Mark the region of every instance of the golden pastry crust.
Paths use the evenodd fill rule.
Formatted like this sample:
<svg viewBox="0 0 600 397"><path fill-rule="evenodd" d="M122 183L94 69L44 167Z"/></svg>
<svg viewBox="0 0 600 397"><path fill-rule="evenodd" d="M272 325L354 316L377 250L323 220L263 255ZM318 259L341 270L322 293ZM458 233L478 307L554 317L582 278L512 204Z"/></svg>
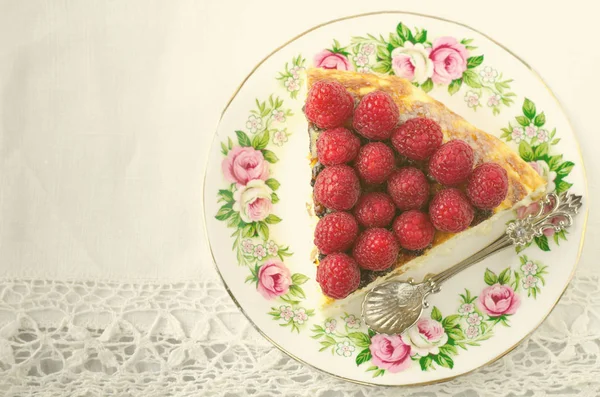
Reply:
<svg viewBox="0 0 600 397"><path fill-rule="evenodd" d="M496 213L513 207L527 196L543 187L546 183L533 168L523 160L501 140L479 129L418 88L412 85L408 80L394 76L369 74L355 72L312 68L307 71L309 89L317 80L334 80L340 83L358 100L370 92L377 90L381 90L391 95L400 110L400 123L415 117L426 117L434 120L440 125L444 136L444 142L454 139L461 139L465 141L474 149L475 165L485 162L495 162L504 167L508 173L509 185L507 197L494 211Z"/></svg>

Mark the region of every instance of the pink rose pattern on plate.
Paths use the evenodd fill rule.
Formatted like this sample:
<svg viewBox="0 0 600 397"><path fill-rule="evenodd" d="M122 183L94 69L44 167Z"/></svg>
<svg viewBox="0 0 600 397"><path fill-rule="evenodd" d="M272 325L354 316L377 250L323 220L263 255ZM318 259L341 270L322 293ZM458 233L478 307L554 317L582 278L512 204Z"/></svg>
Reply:
<svg viewBox="0 0 600 397"><path fill-rule="evenodd" d="M354 56L349 52L347 47L341 47L339 42L337 40L333 40L333 46L329 49L324 49L315 54L313 58L313 66L325 69L332 69L350 71L359 70L359 71L363 70L368 63L370 55L374 49L371 47L363 51L355 51Z"/></svg>
<svg viewBox="0 0 600 397"><path fill-rule="evenodd" d="M293 331L300 332L300 328L314 314L314 310L300 306L305 296L302 286L308 279L303 273L292 273L283 260L290 256L289 247L278 244L270 237L270 226L278 223L282 220L273 213L274 206L279 200L277 193L280 183L273 176L271 166L279 161L276 153L267 148L272 144L278 148L288 141L289 134L285 125L286 119L294 114L288 109L283 108L283 100L272 95L265 101L256 101L256 108L251 111L245 126L248 133L241 130L236 131L236 143L230 138L220 145L224 156L221 166L224 179L229 183L227 188L218 191L218 201L224 203L215 216L218 220L227 222L227 226L234 229L234 248L239 264L247 267L251 271L245 282L254 284L257 292L267 300L276 300L284 304L272 308L270 315L284 326L289 326ZM283 84L295 93L299 88L304 59L299 56L293 60L291 68L286 65L287 75Z"/></svg>
<svg viewBox="0 0 600 397"><path fill-rule="evenodd" d="M505 315L513 315L519 307L521 302L519 297L510 286L498 284L495 284L484 289L480 295L478 302L478 307L485 313L492 317L497 317Z"/></svg>
<svg viewBox="0 0 600 397"><path fill-rule="evenodd" d="M340 345L356 347L355 361L358 366L368 363L373 364L365 370L372 372L373 377L382 376L388 372L392 373L407 370L414 365L425 371L441 367L453 369L455 356L459 354L457 347L466 350L470 347L477 346L494 335L495 328L499 325L510 327L511 317L517 313L522 301L520 293L527 292L527 296L535 298L545 281L546 267L530 259L526 256L520 256L521 266L514 270L510 267L497 274L487 268L483 279L487 286L476 296L466 289L464 294L460 294L460 299L456 314L452 314L444 317L438 308L433 307L430 316L423 316L415 325L401 335L378 335L370 330L363 332L364 327L354 327L356 316L349 314L340 317L342 323L346 323L345 330L340 330L335 319L329 318L322 325L314 325L312 329L314 339L318 339L321 346L320 351L330 350L333 354Z"/></svg>
<svg viewBox="0 0 600 397"><path fill-rule="evenodd" d="M324 50L315 55L314 60L314 66L326 69L348 70L352 70L354 69L347 56L341 53L337 53L330 50Z"/></svg>
<svg viewBox="0 0 600 397"><path fill-rule="evenodd" d="M261 152L250 147L234 147L228 154L222 163L223 174L228 181L242 186L247 184L251 180L259 179L265 181L269 174L268 163Z"/></svg>
<svg viewBox="0 0 600 397"><path fill-rule="evenodd" d="M380 368L388 371L392 373L399 372L409 368L412 363L411 358L411 347L403 341L403 338L399 335L389 335L377 334L372 337L369 347L372 357L371 362Z"/></svg>
<svg viewBox="0 0 600 397"><path fill-rule="evenodd" d="M499 114L502 107L513 105L515 94L510 91L511 79L504 79L497 70L488 65L484 66L484 55L477 55L473 53L476 49L471 38L459 40L455 37L445 36L429 39L427 30L416 28L412 30L400 22L395 31L384 35L369 35L352 37L349 45L343 46L335 39L332 48L321 50L314 55L313 66L329 69L354 70L363 73L374 73L393 74L407 79L427 92L431 91L435 86L446 88L452 96L464 86L468 87L470 93L465 99L468 107L474 110L485 105L495 115Z"/></svg>
<svg viewBox="0 0 600 397"><path fill-rule="evenodd" d="M432 48L429 57L433 61L434 71L432 78L434 83L446 85L457 79L461 78L467 69L467 60L469 55L465 45L459 42L454 37L442 37L433 41Z"/></svg>
<svg viewBox="0 0 600 397"><path fill-rule="evenodd" d="M268 314L275 320L297 332L310 321L315 311L301 306L305 296L302 286L309 278L300 273L292 273L283 261L291 254L288 247L275 243L269 235L269 226L282 221L272 212L279 198L276 192L280 184L273 176L273 166L279 159L271 149L283 145L290 136L284 125L293 112L283 108L283 100L272 95L265 101L256 101L257 107L251 111L245 125L247 132L236 131L236 143L230 138L221 144L224 157L222 167L224 179L231 184L218 192L218 200L224 203L215 217L236 230L234 248L240 265L246 266L251 274L246 278L265 299L280 302ZM511 317L517 313L522 301L521 294L535 298L545 283L546 267L521 255L521 266L515 270L508 268L497 275L488 269L483 280L489 285L478 295L472 295L468 288L460 297L460 303L456 313L443 317L437 307L432 309L430 317L424 317L413 329L402 335L382 336L360 331L365 328L356 315L347 313L338 320L330 318L321 326L313 324L313 338L320 339L321 350L330 350L341 358L354 357L357 365L369 362L373 365L366 369L376 376L407 370L416 362L423 371L440 367L452 368L458 351L455 346L466 349L492 337L497 324L510 326ZM436 84L448 86L449 94L455 94L464 85L470 87L465 94L466 105L475 109L486 104L497 114L500 105L511 106L513 94L509 92L511 80L502 80L502 74L490 66L482 66L484 55L473 56L472 40L442 36L429 43L426 31L417 29L413 32L399 23L396 38L390 43L372 36L352 38L353 47L342 47L335 39L333 48L321 51L312 59L316 66L363 72L393 73L393 50L389 50L389 67L379 48L392 44L398 57L396 68L427 92ZM575 165L559 156L549 154L543 143L549 147L557 144L556 131L544 128L546 120L543 112L537 113L533 102L526 98L523 105L523 115L515 117L516 123L503 130L503 139L529 145L519 148L521 155L558 190L571 187L564 179ZM297 55L277 79L292 98L296 97L303 83L304 57ZM483 97L481 88L493 83L495 88ZM521 217L536 208L519 209ZM564 234L548 235L556 240L565 239ZM407 52L414 57L408 60Z"/></svg>

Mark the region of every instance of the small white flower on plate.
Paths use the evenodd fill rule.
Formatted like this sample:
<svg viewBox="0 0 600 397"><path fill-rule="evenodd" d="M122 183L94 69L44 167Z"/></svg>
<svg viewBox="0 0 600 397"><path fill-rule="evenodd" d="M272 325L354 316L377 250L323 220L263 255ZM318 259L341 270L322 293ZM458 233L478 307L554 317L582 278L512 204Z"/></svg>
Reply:
<svg viewBox="0 0 600 397"><path fill-rule="evenodd" d="M294 67L290 69L290 73L293 77L295 79L299 79L299 73L306 68L298 66L294 66Z"/></svg>
<svg viewBox="0 0 600 397"><path fill-rule="evenodd" d="M359 328L360 326L360 320L358 319L353 315L348 315L348 316L344 318L345 323L348 328Z"/></svg>
<svg viewBox="0 0 600 397"><path fill-rule="evenodd" d="M282 123L286 121L285 113L281 110L273 110L272 115L275 121Z"/></svg>
<svg viewBox="0 0 600 397"><path fill-rule="evenodd" d="M477 313L473 312L474 313L469 314L467 318L467 323L472 326L476 326L480 325L483 318L482 316Z"/></svg>
<svg viewBox="0 0 600 397"><path fill-rule="evenodd" d="M285 131L281 130L278 130L274 132L272 140L274 144L278 146L282 146L284 143L288 141L288 137Z"/></svg>
<svg viewBox="0 0 600 397"><path fill-rule="evenodd" d="M246 127L250 130L251 133L255 133L263 129L263 122L261 118L256 116L257 115L250 115L246 123Z"/></svg>
<svg viewBox="0 0 600 397"><path fill-rule="evenodd" d="M294 316L294 312L292 310L291 306L282 305L281 307L280 305L280 317L286 321L288 321Z"/></svg>
<svg viewBox="0 0 600 397"><path fill-rule="evenodd" d="M537 134L537 132L535 126L532 124L525 128L525 135L530 139L534 138Z"/></svg>
<svg viewBox="0 0 600 397"><path fill-rule="evenodd" d="M480 104L479 101L479 94L471 90L470 90L466 92L465 97L465 102L467 102L468 107L472 108L476 107Z"/></svg>
<svg viewBox="0 0 600 397"><path fill-rule="evenodd" d="M466 314L472 313L474 310L474 305L470 303L464 303L466 304L462 304L458 310L459 313Z"/></svg>
<svg viewBox="0 0 600 397"><path fill-rule="evenodd" d="M547 130L543 129L539 129L537 133L537 137L539 141L543 143L548 141L549 139L549 135Z"/></svg>
<svg viewBox="0 0 600 397"><path fill-rule="evenodd" d="M364 54L360 53L353 57L354 61L355 62L357 66L362 67L368 64L369 60L368 56Z"/></svg>
<svg viewBox="0 0 600 397"><path fill-rule="evenodd" d="M253 256L257 258L257 260L260 260L267 256L267 254L264 246L260 244L259 244L254 247L254 249Z"/></svg>
<svg viewBox="0 0 600 397"><path fill-rule="evenodd" d="M520 127L514 127L512 133L512 138L516 143L520 143L522 141L523 137L523 129Z"/></svg>
<svg viewBox="0 0 600 397"><path fill-rule="evenodd" d="M331 319L330 321L325 322L325 332L328 334L330 334L334 332L337 324L337 322L335 319Z"/></svg>
<svg viewBox="0 0 600 397"><path fill-rule="evenodd" d="M537 272L538 266L532 261L527 261L525 264L521 265L521 269L525 275L535 275Z"/></svg>
<svg viewBox="0 0 600 397"><path fill-rule="evenodd" d="M466 331L465 333L468 339L472 339L476 337L479 333L479 331L478 327L473 326L469 326Z"/></svg>
<svg viewBox="0 0 600 397"><path fill-rule="evenodd" d="M250 239L244 239L242 243L242 248L244 252L249 254L252 253L253 253L254 247L254 245Z"/></svg>
<svg viewBox="0 0 600 397"><path fill-rule="evenodd" d="M489 98L487 102L488 107L494 107L499 105L501 100L501 96L497 94L492 94Z"/></svg>
<svg viewBox="0 0 600 397"><path fill-rule="evenodd" d="M296 310L295 309L294 314L293 321L298 324L300 325L304 323L308 318L308 316L305 312L305 310L304 308L300 308Z"/></svg>
<svg viewBox="0 0 600 397"><path fill-rule="evenodd" d="M370 43L362 46L360 50L361 53L368 56L369 55L373 54L375 51L375 45Z"/></svg>
<svg viewBox="0 0 600 397"><path fill-rule="evenodd" d="M336 347L336 353L341 356L348 357L350 357L355 350L355 347L348 342L349 341L345 341L343 342L337 343Z"/></svg>
<svg viewBox="0 0 600 397"><path fill-rule="evenodd" d="M291 92L298 91L300 88L299 80L292 77L289 77L284 83L284 84L287 88L287 90Z"/></svg>
<svg viewBox="0 0 600 397"><path fill-rule="evenodd" d="M530 274L531 275L527 275L522 281L522 283L524 288L527 289L535 287L538 282L539 279L536 277Z"/></svg>
<svg viewBox="0 0 600 397"><path fill-rule="evenodd" d="M267 244L267 251L270 256L277 256L278 250L278 246L273 242L275 241L270 240Z"/></svg>
<svg viewBox="0 0 600 397"><path fill-rule="evenodd" d="M485 66L480 72L480 74L481 78L484 83L494 83L498 75L498 72L490 66Z"/></svg>

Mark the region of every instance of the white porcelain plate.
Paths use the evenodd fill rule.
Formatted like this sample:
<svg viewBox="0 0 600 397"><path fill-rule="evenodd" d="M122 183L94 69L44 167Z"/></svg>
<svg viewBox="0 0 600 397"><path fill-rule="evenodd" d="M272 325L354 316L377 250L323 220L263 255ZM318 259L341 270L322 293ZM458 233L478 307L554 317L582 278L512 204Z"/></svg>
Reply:
<svg viewBox="0 0 600 397"><path fill-rule="evenodd" d="M268 339L291 356L322 371L356 382L387 385L406 385L439 381L463 374L489 363L511 350L542 322L559 300L575 270L582 243L587 212L586 181L576 138L563 111L544 83L525 63L485 35L457 23L419 15L389 12L350 17L322 25L302 34L267 57L250 75L226 107L208 158L204 195L206 226L214 261L232 297L251 322ZM314 220L306 211L311 196L308 128L301 108L306 94L303 70L310 66L395 74L408 78L475 125L505 141L548 180L549 190L566 191L584 195L584 206L569 233L547 234L520 252L509 249L486 260L446 283L441 293L430 297L431 306L420 323L403 336L373 335L360 320L359 300L328 311L320 310L321 296L315 278L316 268L312 261ZM471 236L449 250L467 255L494 237L491 232ZM421 268L426 272L448 259L443 253L426 259Z"/></svg>

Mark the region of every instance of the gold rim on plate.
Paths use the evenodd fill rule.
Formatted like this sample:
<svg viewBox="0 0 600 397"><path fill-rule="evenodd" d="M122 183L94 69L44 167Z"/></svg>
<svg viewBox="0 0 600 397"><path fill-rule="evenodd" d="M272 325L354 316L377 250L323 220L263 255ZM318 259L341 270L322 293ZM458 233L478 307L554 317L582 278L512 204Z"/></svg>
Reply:
<svg viewBox="0 0 600 397"><path fill-rule="evenodd" d="M208 164L210 156L207 154L202 190L203 220L206 238L214 266L226 290L236 306L258 332L267 340L285 354L299 362L318 371L339 379L362 385L390 387L406 387L430 385L445 382L471 373L481 368L491 364L508 354L532 335L554 310L571 282L579 262L585 238L589 210L586 206L580 243L575 264L570 274L563 290L548 312L536 326L519 341L497 356L483 364L475 368L457 375L425 382L412 383L400 385L396 384L382 384L356 380L330 373L311 364L289 352L263 332L243 309L226 283L217 265L210 241L207 225L205 198L206 183ZM484 33L465 24L447 19L420 13L401 11L376 11L338 18L317 25L299 34L278 47L261 60L242 81L222 111L210 148L214 146L218 132L218 128L226 111L243 86L259 67L272 56L288 45L307 34L320 28L341 21L375 15L389 14L408 15L418 16L451 23L471 30L481 35L500 47L528 68L531 72L543 85L557 104L564 116L575 137L575 142L578 153L584 180L584 197L589 200L586 171L579 143L571 122L561 103L543 79L529 64L503 45Z"/></svg>

